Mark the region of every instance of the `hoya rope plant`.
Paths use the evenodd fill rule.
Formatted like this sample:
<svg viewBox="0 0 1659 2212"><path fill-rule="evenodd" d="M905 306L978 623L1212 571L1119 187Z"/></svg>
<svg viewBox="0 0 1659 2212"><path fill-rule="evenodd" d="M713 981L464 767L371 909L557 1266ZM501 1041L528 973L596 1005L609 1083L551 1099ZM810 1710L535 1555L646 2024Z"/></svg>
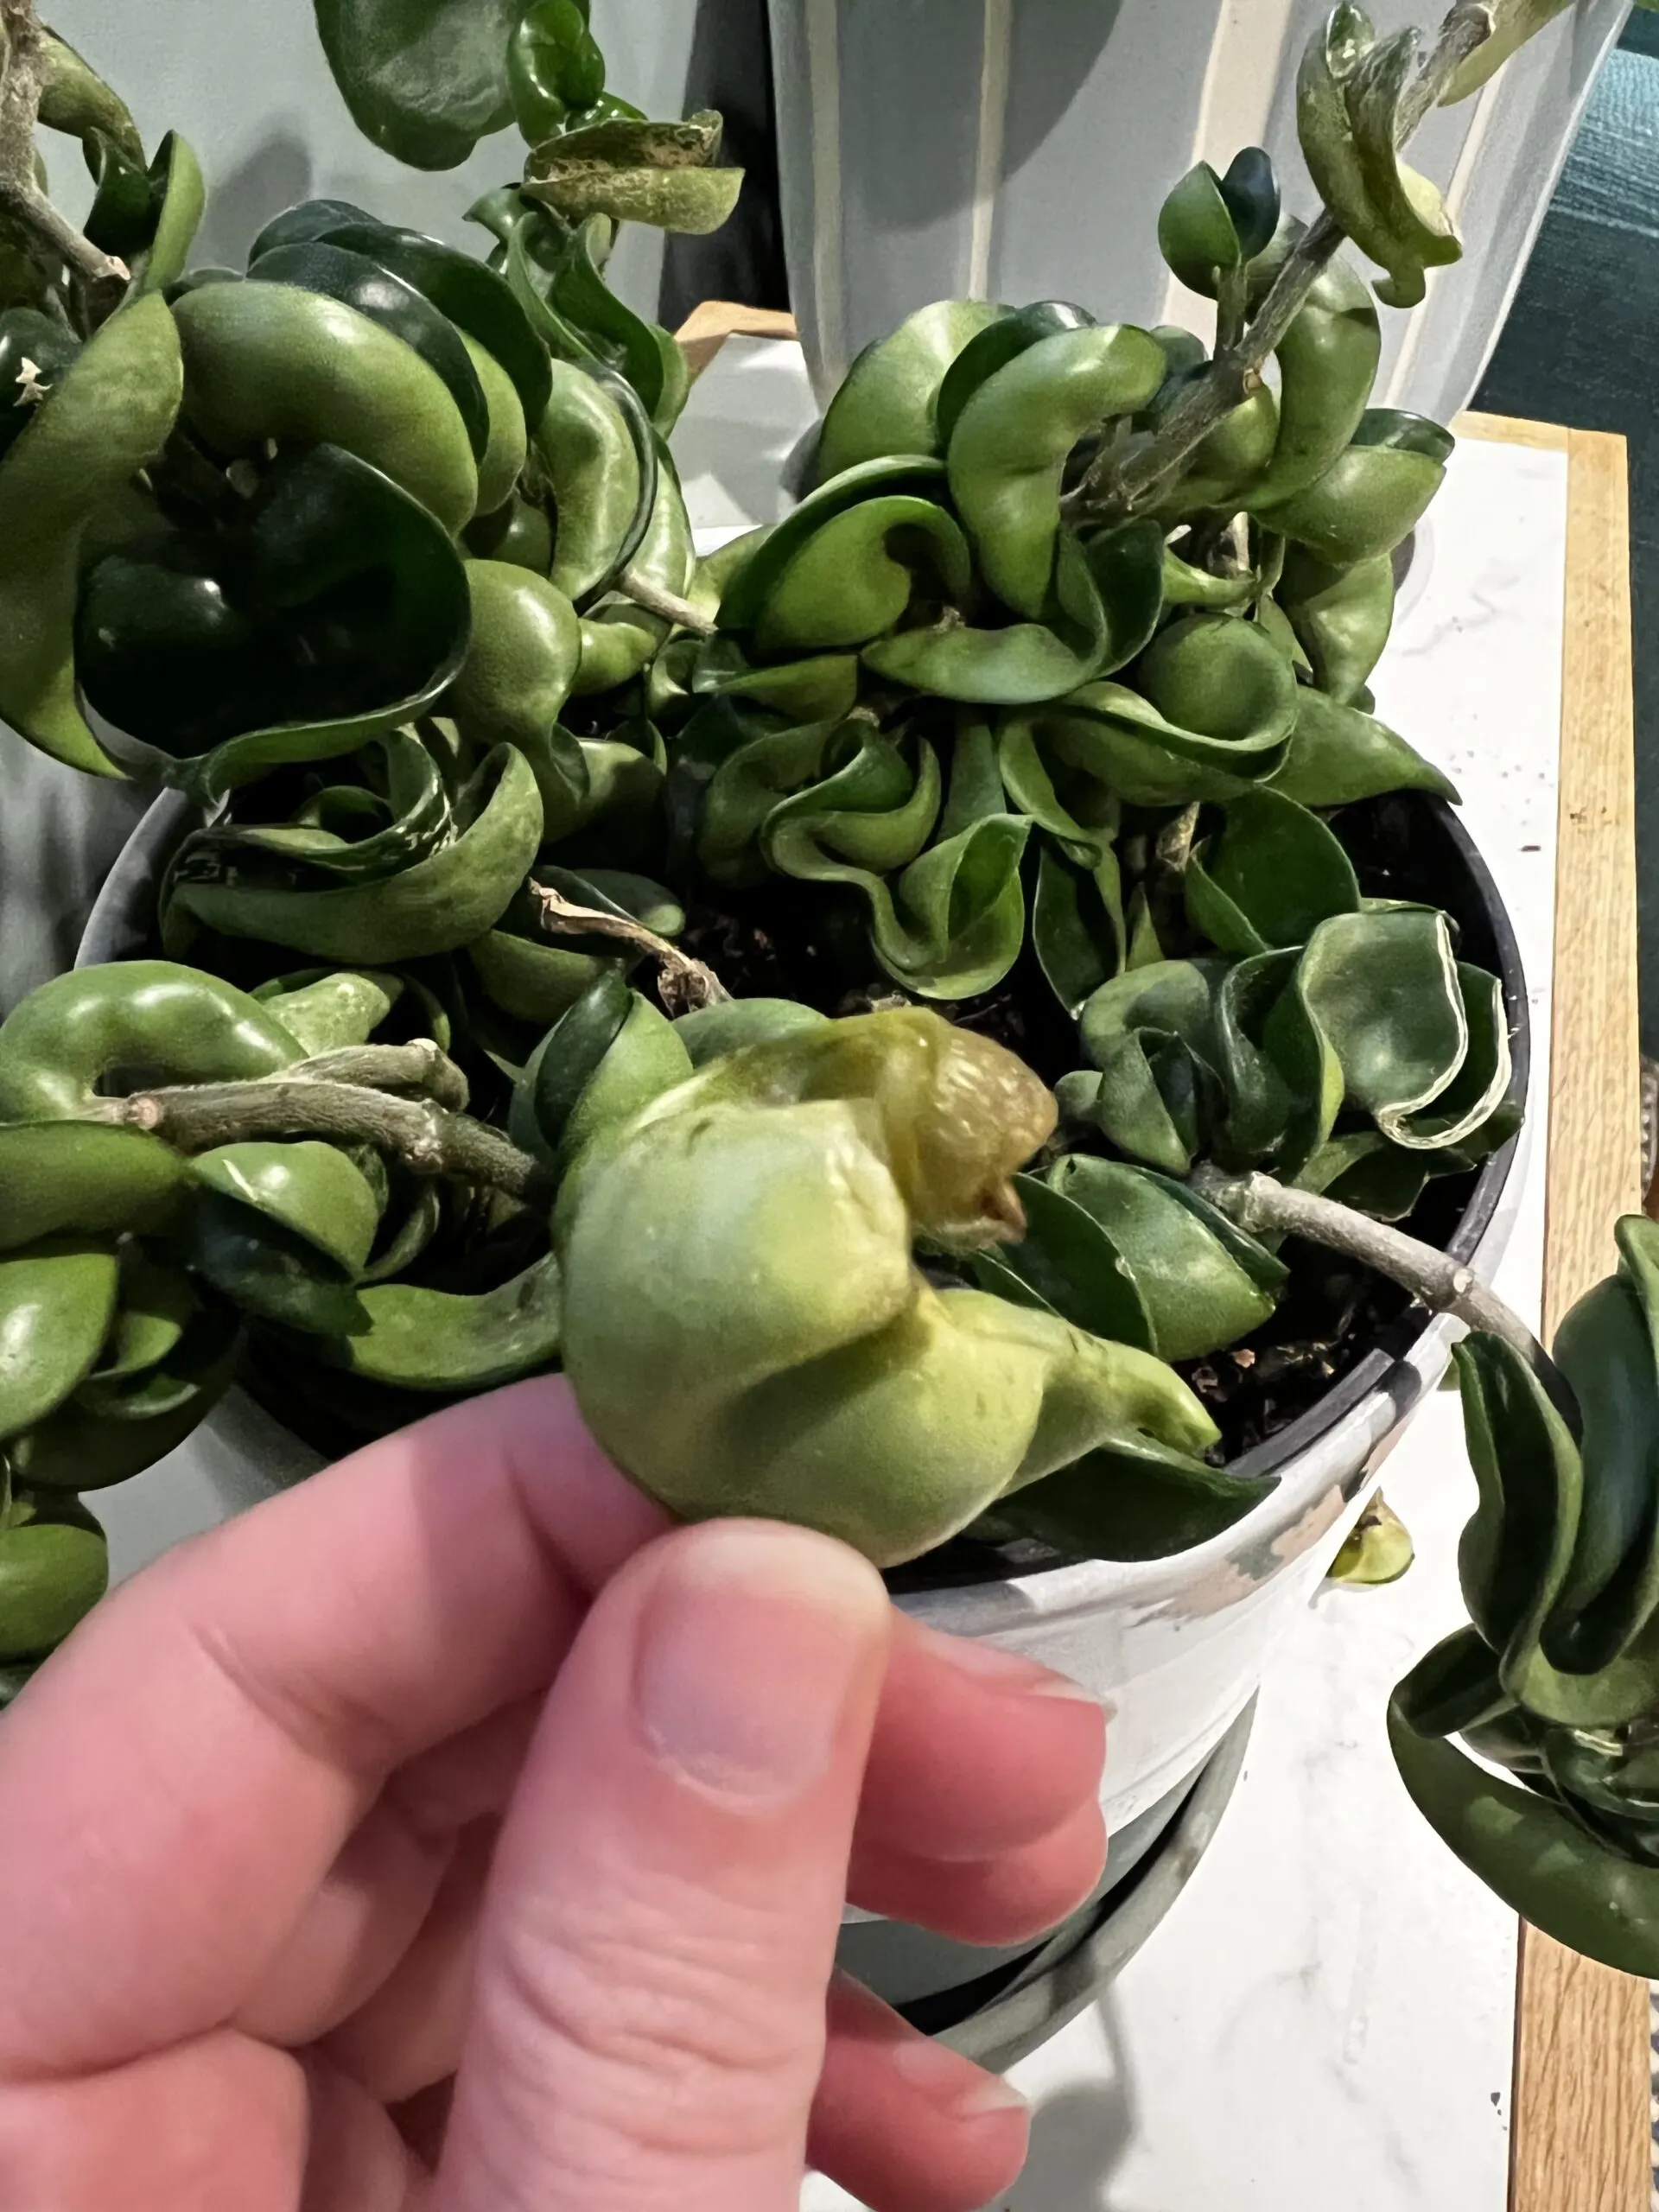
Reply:
<svg viewBox="0 0 1659 2212"><path fill-rule="evenodd" d="M1401 545L1439 486L1450 438L1370 401L1380 321L1351 239L1396 308L1458 248L1441 201L1397 151L1434 99L1459 95L1539 10L1459 3L1427 52L1339 6L1308 50L1299 117L1323 213L1288 220L1259 152L1176 183L1158 226L1171 268L1215 308L1215 338L1103 324L1068 304L931 306L856 364L822 426L813 490L785 521L698 564L665 437L685 393L678 350L608 293L602 268L618 220L707 227L731 204L713 118L652 125L614 101L579 0L318 0L324 45L358 122L403 159L442 167L512 119L531 143L520 175L480 203L477 257L337 202L274 211L242 272L189 267L201 181L176 136L152 156L121 100L17 0L0 0L9 43L0 92L0 715L63 762L173 785L192 811L156 893L155 956L59 977L0 1026L0 1681L13 1691L102 1590L105 1546L86 1497L155 1462L239 1378L329 1451L477 1390L563 1364L595 1434L636 1480L683 1515L757 1510L830 1528L891 1567L957 1539L1139 1559L1225 1530L1263 1491L1227 1465L1273 1352L1313 1399L1382 1311L1344 1252L1485 1330L1464 1360L1484 1506L1465 1554L1473 1629L1402 1686L1396 1742L1419 1800L1478 1871L1567 1939L1645 1960L1645 1675L1656 1484L1610 1408L1655 1389L1641 1242L1559 1373L1440 1255L1393 1231L1437 1185L1456 1193L1516 1123L1503 996L1438 910L1391 889L1378 851L1451 794L1439 772L1370 711ZM54 211L35 170L35 121L80 137L99 189L84 232ZM1456 1729L1522 1776L1522 1793L1442 1740Z"/></svg>

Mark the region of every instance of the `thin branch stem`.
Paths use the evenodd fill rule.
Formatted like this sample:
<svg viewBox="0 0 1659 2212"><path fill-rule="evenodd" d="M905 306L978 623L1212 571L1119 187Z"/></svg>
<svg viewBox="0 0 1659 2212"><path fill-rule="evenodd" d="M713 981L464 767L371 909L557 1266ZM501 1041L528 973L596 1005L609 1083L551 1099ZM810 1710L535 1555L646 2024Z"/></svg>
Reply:
<svg viewBox="0 0 1659 2212"><path fill-rule="evenodd" d="M194 1154L229 1142L263 1139L308 1138L368 1144L398 1158L413 1174L452 1177L499 1189L530 1206L550 1202L554 1185L547 1170L502 1135L466 1116L447 1111L432 1100L397 1097L359 1084L325 1080L301 1073L252 1081L166 1087L99 1103L94 1119L156 1134L182 1153Z"/></svg>
<svg viewBox="0 0 1659 2212"><path fill-rule="evenodd" d="M1259 1172L1234 1176L1202 1164L1189 1176L1189 1186L1249 1235L1295 1235L1353 1257L1402 1286L1429 1310L1451 1314L1471 1328L1498 1338L1526 1360L1560 1404L1572 1408L1572 1394L1546 1351L1519 1317L1463 1263L1390 1226L1317 1194L1285 1186Z"/></svg>
<svg viewBox="0 0 1659 2212"><path fill-rule="evenodd" d="M1343 229L1328 212L1323 212L1291 251L1244 337L1231 344L1219 330L1217 353L1205 372L1188 388L1155 435L1120 461L1103 452L1066 504L1073 515L1125 514L1148 504L1207 434L1259 386L1262 370L1305 303L1319 276L1344 239ZM1402 98L1398 118L1397 143L1405 145L1464 62L1492 33L1489 0L1457 0L1444 19L1435 45Z"/></svg>
<svg viewBox="0 0 1659 2212"><path fill-rule="evenodd" d="M45 38L32 0L0 0L0 29L4 32L4 73L0 84L0 207L96 291L126 283L130 273L124 263L96 247L69 223L41 193L35 181L34 138L47 67Z"/></svg>
<svg viewBox="0 0 1659 2212"><path fill-rule="evenodd" d="M618 581L614 588L647 611L703 638L715 634L715 621L687 600L660 587L641 575L637 569L628 568Z"/></svg>
<svg viewBox="0 0 1659 2212"><path fill-rule="evenodd" d="M363 1045L340 1048L305 1059L291 1071L296 1077L397 1091L414 1090L430 1097L440 1108L462 1113L469 1102L466 1076L432 1039L421 1039L394 1046Z"/></svg>
<svg viewBox="0 0 1659 2212"><path fill-rule="evenodd" d="M1244 334L1248 316L1248 271L1243 264L1217 270L1216 353L1224 353L1238 345Z"/></svg>

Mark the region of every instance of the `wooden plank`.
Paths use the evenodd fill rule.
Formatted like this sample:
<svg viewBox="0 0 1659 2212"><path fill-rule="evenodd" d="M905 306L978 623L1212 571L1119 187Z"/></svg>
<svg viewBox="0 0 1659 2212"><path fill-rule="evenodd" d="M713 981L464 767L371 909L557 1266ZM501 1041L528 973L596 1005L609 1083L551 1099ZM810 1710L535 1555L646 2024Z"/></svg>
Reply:
<svg viewBox="0 0 1659 2212"><path fill-rule="evenodd" d="M1452 426L1459 436L1487 442L1511 444L1539 449L1567 452L1573 433L1563 426L1467 410L1458 416Z"/></svg>
<svg viewBox="0 0 1659 2212"><path fill-rule="evenodd" d="M694 378L701 374L720 351L729 336L742 334L793 340L798 334L794 317L787 312L754 308L732 302L704 301L696 307L675 334L687 357Z"/></svg>
<svg viewBox="0 0 1659 2212"><path fill-rule="evenodd" d="M1625 444L1617 436L1568 433L1569 486L1545 1272L1545 1330L1551 1332L1570 1304L1613 1264L1612 1222L1641 1201L1629 533ZM1529 1927L1522 1928L1512 2120L1511 2212L1646 2212L1650 2202L1649 2002L1646 1983L1580 1959Z"/></svg>

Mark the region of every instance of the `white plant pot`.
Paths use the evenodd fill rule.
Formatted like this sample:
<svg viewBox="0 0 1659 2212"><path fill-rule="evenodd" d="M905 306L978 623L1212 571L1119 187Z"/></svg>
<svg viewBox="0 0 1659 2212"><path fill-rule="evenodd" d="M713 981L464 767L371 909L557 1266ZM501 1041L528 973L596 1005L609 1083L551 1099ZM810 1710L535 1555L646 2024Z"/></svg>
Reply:
<svg viewBox="0 0 1659 2212"><path fill-rule="evenodd" d="M1170 185L1200 158L1223 167L1246 143L1266 145L1278 165L1289 211L1309 214L1316 205L1294 135L1294 78L1301 50L1331 0L768 0L776 85L782 204L791 297L821 404L859 350L919 306L941 296L1073 300L1109 320L1205 328L1206 308L1171 278L1155 246L1156 211ZM1431 276L1428 302L1410 315L1388 313L1376 399L1447 420L1469 401L1497 335L1595 75L1629 13L1629 0L1578 0L1469 100L1432 114L1414 144L1413 162L1444 185L1466 244L1465 261ZM1439 21L1440 0L1370 0L1380 31Z"/></svg>
<svg viewBox="0 0 1659 2212"><path fill-rule="evenodd" d="M1190 1779L1256 1692L1276 1638L1316 1587L1404 1421L1445 1372L1456 1326L1418 1315L1395 1325L1391 1349L1376 1350L1300 1420L1236 1464L1240 1471L1277 1474L1278 1486L1232 1530L1171 1558L1136 1565L1094 1562L904 1597L906 1609L935 1626L1026 1654L1072 1677L1103 1698L1112 1713L1112 1751L1103 1800L1110 1827L1121 1830ZM120 1567L128 1570L179 1535L233 1510L321 1464L316 1454L237 1392L199 1433L160 1468L101 1497ZM1526 995L1517 953L1497 893L1465 834L1440 802L1427 802L1421 835L1451 839L1424 861L1464 927L1465 944L1503 976L1520 1082L1527 1070ZM152 806L108 879L90 920L77 964L130 957L143 950L153 922L154 886L189 816L175 793ZM1489 1279L1507 1242L1522 1184L1511 1145L1484 1166L1451 1249Z"/></svg>

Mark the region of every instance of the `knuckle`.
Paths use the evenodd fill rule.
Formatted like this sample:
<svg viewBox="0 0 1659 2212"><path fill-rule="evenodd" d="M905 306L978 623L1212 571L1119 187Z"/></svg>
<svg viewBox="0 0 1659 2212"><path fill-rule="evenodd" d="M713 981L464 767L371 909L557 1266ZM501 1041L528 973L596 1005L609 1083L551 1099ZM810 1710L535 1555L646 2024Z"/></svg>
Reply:
<svg viewBox="0 0 1659 2212"><path fill-rule="evenodd" d="M738 2156L775 2141L781 2124L804 2120L823 2060L823 2008L819 1994L805 2003L785 1965L791 1946L777 1916L723 1905L720 1926L710 1928L669 1885L652 1897L613 1905L601 1920L550 1899L532 1927L521 1925L499 1961L492 1996L510 2011L505 2047L524 2058L526 2094L544 2101L550 2075L561 2084L567 2123L666 2158Z"/></svg>

